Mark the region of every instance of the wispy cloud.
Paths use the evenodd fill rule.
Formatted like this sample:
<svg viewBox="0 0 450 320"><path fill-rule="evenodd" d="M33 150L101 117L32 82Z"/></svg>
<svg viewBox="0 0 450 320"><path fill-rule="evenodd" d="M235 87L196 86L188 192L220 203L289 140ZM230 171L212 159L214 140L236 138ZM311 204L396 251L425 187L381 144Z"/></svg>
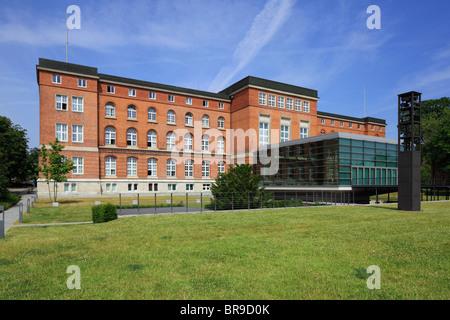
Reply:
<svg viewBox="0 0 450 320"><path fill-rule="evenodd" d="M293 0L269 0L264 7L254 19L250 28L245 36L239 43L234 52L232 62L227 66L221 69L209 87L209 91L216 91L224 88L236 74L252 61L252 60L260 51L273 37L281 28L286 21L290 14Z"/></svg>

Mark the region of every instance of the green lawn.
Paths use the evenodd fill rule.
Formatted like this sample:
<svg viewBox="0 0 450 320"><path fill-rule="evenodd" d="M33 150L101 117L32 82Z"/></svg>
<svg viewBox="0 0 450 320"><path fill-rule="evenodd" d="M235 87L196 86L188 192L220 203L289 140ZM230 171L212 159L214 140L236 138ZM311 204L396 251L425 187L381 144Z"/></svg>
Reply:
<svg viewBox="0 0 450 320"><path fill-rule="evenodd" d="M38 227L16 227L7 232L6 238L0 240L0 299L420 299L450 299L449 256L450 213L448 202L435 203L422 203L422 212L408 212L395 210L396 205L297 208L239 212L182 214L125 218L102 224ZM367 278L366 267L377 264L381 270L381 290L369 290L366 285ZM69 290L65 284L69 276L65 270L71 265L78 265L81 271L81 290ZM72 214L77 212L75 205Z"/></svg>

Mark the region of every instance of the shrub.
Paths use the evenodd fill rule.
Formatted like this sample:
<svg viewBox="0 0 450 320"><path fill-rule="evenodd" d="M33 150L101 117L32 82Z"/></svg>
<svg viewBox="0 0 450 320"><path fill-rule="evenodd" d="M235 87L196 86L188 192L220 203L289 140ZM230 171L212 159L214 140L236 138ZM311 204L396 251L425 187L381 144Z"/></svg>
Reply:
<svg viewBox="0 0 450 320"><path fill-rule="evenodd" d="M114 205L107 203L109 204L94 206L92 208L92 219L94 223L101 223L106 222L117 219L117 207Z"/></svg>

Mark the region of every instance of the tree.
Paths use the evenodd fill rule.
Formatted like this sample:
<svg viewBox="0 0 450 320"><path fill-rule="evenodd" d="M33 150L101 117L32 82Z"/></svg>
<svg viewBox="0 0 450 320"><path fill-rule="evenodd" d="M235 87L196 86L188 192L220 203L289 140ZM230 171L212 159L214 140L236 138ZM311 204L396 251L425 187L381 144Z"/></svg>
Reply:
<svg viewBox="0 0 450 320"><path fill-rule="evenodd" d="M61 182L67 181L67 176L71 170L75 169L74 164L71 160L64 156L59 153L64 149L64 146L59 144L59 140L56 138L54 142L49 142L50 148L48 149L44 144L39 151L39 156L41 159L41 164L39 167L39 172L44 178L48 186L49 196L50 200L52 200L50 188L50 183L53 182L53 198L55 203L57 200L57 193L58 183Z"/></svg>
<svg viewBox="0 0 450 320"><path fill-rule="evenodd" d="M254 174L253 167L249 164L237 164L233 166L230 166L228 172L224 173L219 173L215 181L211 186L211 191L214 197L211 201L209 208L220 210L228 210L234 208L256 208L262 205L261 198L264 204L271 197L266 194L263 187L259 187L262 178L259 174Z"/></svg>
<svg viewBox="0 0 450 320"><path fill-rule="evenodd" d="M18 125L14 125L10 119L0 115L0 153L1 165L0 172L3 176L3 180L6 180L8 185L10 185L15 181L26 180L26 174L24 174L23 168L26 167L27 152L28 146L28 139L26 135L26 130L22 128Z"/></svg>
<svg viewBox="0 0 450 320"><path fill-rule="evenodd" d="M437 172L440 172L446 174L450 173L450 98L446 97L442 97L444 98L427 100L423 101L421 106L422 108L422 157L425 163L429 163L430 167L431 183L435 185Z"/></svg>

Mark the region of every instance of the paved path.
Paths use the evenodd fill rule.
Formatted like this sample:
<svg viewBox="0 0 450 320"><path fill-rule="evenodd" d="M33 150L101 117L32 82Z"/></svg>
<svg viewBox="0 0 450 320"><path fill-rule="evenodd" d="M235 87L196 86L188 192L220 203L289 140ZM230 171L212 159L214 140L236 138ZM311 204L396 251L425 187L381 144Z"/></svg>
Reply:
<svg viewBox="0 0 450 320"><path fill-rule="evenodd" d="M32 200L32 198L36 195L34 194L25 194L21 195L21 200L14 206L5 211L4 215L5 221L5 234L13 225L14 227L14 222L19 219L19 206L21 202L23 206L23 211L26 212L27 204L27 199L30 199L30 204Z"/></svg>

